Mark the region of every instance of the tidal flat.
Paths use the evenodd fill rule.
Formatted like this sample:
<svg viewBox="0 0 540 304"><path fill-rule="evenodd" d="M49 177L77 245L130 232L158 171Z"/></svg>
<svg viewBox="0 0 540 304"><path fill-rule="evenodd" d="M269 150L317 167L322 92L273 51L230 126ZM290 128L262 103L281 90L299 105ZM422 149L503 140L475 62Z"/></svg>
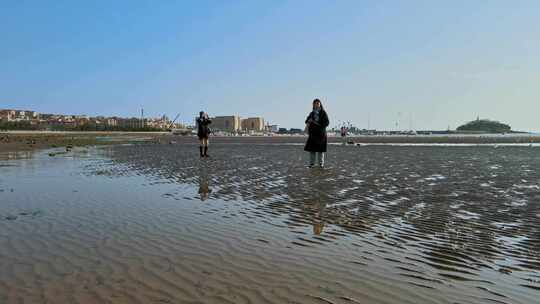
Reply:
<svg viewBox="0 0 540 304"><path fill-rule="evenodd" d="M536 303L540 294L540 147L536 146L330 145L326 169L306 169L307 156L299 139L232 137L211 141L208 159L199 159L196 139L189 137L178 137L160 143L146 142L95 147L76 147L59 155L53 150L0 153L0 303L389 303L494 303L523 304Z"/></svg>

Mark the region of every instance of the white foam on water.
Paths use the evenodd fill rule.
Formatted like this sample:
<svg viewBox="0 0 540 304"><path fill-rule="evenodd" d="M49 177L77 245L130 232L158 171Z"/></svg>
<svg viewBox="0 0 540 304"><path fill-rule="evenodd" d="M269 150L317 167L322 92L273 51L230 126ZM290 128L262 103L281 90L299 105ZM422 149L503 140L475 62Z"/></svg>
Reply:
<svg viewBox="0 0 540 304"><path fill-rule="evenodd" d="M381 189L381 192L387 195L395 195L398 193L393 190Z"/></svg>
<svg viewBox="0 0 540 304"><path fill-rule="evenodd" d="M453 193L449 194L449 197L455 197L453 198L458 197L460 196L460 194L456 192L451 192Z"/></svg>
<svg viewBox="0 0 540 304"><path fill-rule="evenodd" d="M445 179L445 177L441 175L436 174L425 178L421 178L415 181L418 183L423 183L428 181L432 181L433 182ZM427 185L431 185L430 186L436 185L436 183L431 183Z"/></svg>
<svg viewBox="0 0 540 304"><path fill-rule="evenodd" d="M459 210L457 214L456 213L456 217L466 220L473 219L478 219L480 218L479 214L472 212L471 212L464 210Z"/></svg>
<svg viewBox="0 0 540 304"><path fill-rule="evenodd" d="M504 205L515 207L521 207L527 205L528 201L524 199L518 199L520 200L516 200L508 204L506 204Z"/></svg>
<svg viewBox="0 0 540 304"><path fill-rule="evenodd" d="M535 184L528 185L522 184L514 184L513 187L519 189L533 189L540 190L540 186Z"/></svg>
<svg viewBox="0 0 540 304"><path fill-rule="evenodd" d="M353 187L342 189L337 192L338 195L343 195L350 191L356 190L360 187L355 187L357 186Z"/></svg>
<svg viewBox="0 0 540 304"><path fill-rule="evenodd" d="M420 203L415 205L411 208L418 209L422 209L426 207L426 203Z"/></svg>
<svg viewBox="0 0 540 304"><path fill-rule="evenodd" d="M497 241L495 242L502 243L509 245L514 246L518 244L528 240L529 238L525 236L510 237L506 236L500 236L494 239Z"/></svg>
<svg viewBox="0 0 540 304"><path fill-rule="evenodd" d="M446 177L440 174L434 174L429 177L425 178L425 180L430 181L435 181L442 180L446 179Z"/></svg>
<svg viewBox="0 0 540 304"><path fill-rule="evenodd" d="M370 206L370 209L381 211L386 211L387 209L383 206L377 205L374 205Z"/></svg>
<svg viewBox="0 0 540 304"><path fill-rule="evenodd" d="M342 201L330 204L328 205L333 207L346 206L350 206L350 204L358 202L358 201L353 199L349 199L349 200Z"/></svg>
<svg viewBox="0 0 540 304"><path fill-rule="evenodd" d="M403 202L410 201L410 199L406 197L401 197L397 199L392 201L388 202L388 205L392 206L397 205Z"/></svg>
<svg viewBox="0 0 540 304"><path fill-rule="evenodd" d="M451 210L452 209L456 209L460 208L465 204L461 203L456 204L450 205Z"/></svg>
<svg viewBox="0 0 540 304"><path fill-rule="evenodd" d="M512 223L498 222L494 222L490 224L500 229L511 228L515 228L520 226L520 223Z"/></svg>

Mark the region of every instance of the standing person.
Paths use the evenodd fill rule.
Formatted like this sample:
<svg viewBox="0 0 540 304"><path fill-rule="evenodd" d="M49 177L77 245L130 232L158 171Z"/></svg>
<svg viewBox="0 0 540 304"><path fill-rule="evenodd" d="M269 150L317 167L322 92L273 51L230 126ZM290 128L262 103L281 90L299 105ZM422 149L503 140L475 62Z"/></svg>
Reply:
<svg viewBox="0 0 540 304"><path fill-rule="evenodd" d="M341 129L341 133L342 141L343 145L346 145L347 143L347 137L348 129L344 126L342 126Z"/></svg>
<svg viewBox="0 0 540 304"><path fill-rule="evenodd" d="M210 119L208 118L208 114L202 111L199 114L199 119L198 117L196 121L197 123L198 133L197 134L200 141L200 157L208 157L207 150L208 152L209 135L210 131L208 126L212 123Z"/></svg>
<svg viewBox="0 0 540 304"><path fill-rule="evenodd" d="M309 136L306 144L304 150L310 152L310 168L314 166L317 160L320 167L324 167L324 160L327 149L327 138L326 129L329 124L328 116L322 105L321 101L318 99L314 99L312 106L312 112L310 113L305 121Z"/></svg>

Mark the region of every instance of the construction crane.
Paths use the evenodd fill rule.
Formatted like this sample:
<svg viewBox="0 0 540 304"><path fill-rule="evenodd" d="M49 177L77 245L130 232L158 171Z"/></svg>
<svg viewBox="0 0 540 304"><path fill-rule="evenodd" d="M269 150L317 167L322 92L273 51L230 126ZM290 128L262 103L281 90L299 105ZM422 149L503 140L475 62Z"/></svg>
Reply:
<svg viewBox="0 0 540 304"><path fill-rule="evenodd" d="M172 131L174 124L179 117L180 116L180 112L179 114L177 114L173 121L171 123L168 128L169 131Z"/></svg>
<svg viewBox="0 0 540 304"><path fill-rule="evenodd" d="M168 131L172 133L172 135L182 135L184 136L189 135L191 134L191 130L187 128L174 129L174 124L178 118L179 118L180 114L178 114L171 123Z"/></svg>

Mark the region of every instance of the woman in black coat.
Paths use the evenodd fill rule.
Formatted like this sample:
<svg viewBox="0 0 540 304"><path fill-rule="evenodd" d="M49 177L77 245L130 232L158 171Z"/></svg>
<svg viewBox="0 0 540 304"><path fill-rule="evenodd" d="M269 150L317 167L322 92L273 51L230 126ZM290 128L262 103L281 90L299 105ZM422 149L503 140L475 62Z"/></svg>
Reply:
<svg viewBox="0 0 540 304"><path fill-rule="evenodd" d="M313 108L311 113L310 113L305 121L309 136L306 144L304 150L310 152L310 167L313 167L318 159L318 164L321 168L324 167L324 160L327 149L327 138L326 129L329 124L328 116L322 105L321 101L318 99L313 100Z"/></svg>
<svg viewBox="0 0 540 304"><path fill-rule="evenodd" d="M197 134L200 141L200 157L208 157L207 150L208 152L209 135L210 131L209 129L209 125L213 122L208 118L208 114L202 111L199 114L199 119L198 117L196 121L197 123L197 127L198 131Z"/></svg>

